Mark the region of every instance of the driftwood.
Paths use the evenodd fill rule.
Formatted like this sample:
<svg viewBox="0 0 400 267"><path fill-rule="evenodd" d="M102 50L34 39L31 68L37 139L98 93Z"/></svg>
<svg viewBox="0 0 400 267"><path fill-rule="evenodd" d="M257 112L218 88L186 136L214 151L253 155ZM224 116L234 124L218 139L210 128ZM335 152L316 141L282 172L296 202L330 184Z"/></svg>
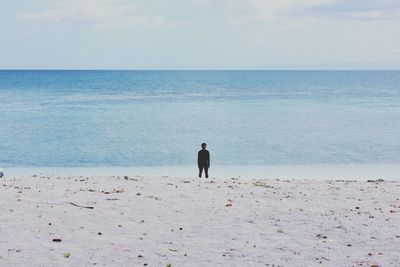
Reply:
<svg viewBox="0 0 400 267"><path fill-rule="evenodd" d="M77 207L89 209L94 209L94 207L90 206L83 206L75 204L76 203L69 202L69 204L70 204Z"/></svg>

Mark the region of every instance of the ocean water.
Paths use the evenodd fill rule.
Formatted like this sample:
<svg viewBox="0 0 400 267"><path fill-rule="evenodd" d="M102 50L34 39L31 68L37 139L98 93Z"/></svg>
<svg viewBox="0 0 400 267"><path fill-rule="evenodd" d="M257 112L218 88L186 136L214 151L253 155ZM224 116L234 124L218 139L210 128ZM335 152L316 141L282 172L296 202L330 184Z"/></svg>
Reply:
<svg viewBox="0 0 400 267"><path fill-rule="evenodd" d="M125 167L195 166L197 153L202 142L206 142L211 153L211 166L250 166L334 164L400 164L400 71L0 71L0 166L9 168L24 167L94 167L98 166Z"/></svg>

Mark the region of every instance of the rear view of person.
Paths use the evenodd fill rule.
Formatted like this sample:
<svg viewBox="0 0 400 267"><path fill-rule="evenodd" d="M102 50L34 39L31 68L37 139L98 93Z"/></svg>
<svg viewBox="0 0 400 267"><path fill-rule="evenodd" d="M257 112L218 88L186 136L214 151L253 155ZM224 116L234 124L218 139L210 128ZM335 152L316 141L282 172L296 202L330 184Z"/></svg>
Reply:
<svg viewBox="0 0 400 267"><path fill-rule="evenodd" d="M203 170L204 168L205 176L207 179L208 177L208 170L210 166L210 155L208 150L206 150L206 143L202 143L201 145L202 149L198 152L198 160L199 176L201 179Z"/></svg>

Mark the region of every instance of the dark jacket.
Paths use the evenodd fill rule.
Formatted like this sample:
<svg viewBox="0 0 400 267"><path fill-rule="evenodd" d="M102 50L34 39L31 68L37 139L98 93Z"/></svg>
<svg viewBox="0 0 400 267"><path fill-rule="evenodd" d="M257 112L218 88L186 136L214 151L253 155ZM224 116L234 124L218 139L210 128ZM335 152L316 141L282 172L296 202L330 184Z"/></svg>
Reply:
<svg viewBox="0 0 400 267"><path fill-rule="evenodd" d="M210 155L208 150L200 150L198 153L198 166L201 167L205 167L209 168L210 166Z"/></svg>

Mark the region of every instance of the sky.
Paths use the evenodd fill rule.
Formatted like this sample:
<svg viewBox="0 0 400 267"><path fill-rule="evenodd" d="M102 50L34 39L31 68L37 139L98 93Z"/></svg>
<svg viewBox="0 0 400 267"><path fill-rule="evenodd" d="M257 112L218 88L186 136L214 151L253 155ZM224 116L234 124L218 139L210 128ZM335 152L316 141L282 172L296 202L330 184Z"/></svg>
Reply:
<svg viewBox="0 0 400 267"><path fill-rule="evenodd" d="M400 0L394 0L12 0L0 0L0 69L7 69L400 69Z"/></svg>

